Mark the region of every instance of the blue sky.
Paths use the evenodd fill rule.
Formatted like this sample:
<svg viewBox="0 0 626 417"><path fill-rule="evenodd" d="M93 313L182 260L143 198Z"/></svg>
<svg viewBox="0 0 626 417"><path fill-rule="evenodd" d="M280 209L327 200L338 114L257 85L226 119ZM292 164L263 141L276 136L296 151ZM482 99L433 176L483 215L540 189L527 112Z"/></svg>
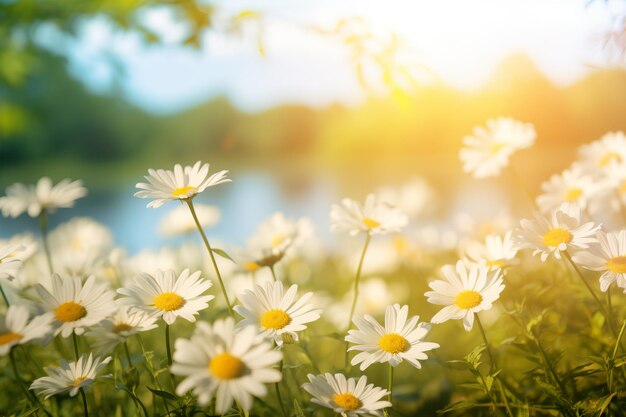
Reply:
<svg viewBox="0 0 626 417"><path fill-rule="evenodd" d="M227 0L214 2L220 9L215 29L204 35L201 50L179 47L178 43L187 30L162 7L142 10L142 18L166 37L165 46L146 47L133 35L116 31L107 21L99 18L83 23L78 41L60 41L50 28L43 28L41 39L56 48L63 44L70 58L70 71L95 91L104 91L112 87L114 70L111 57L121 64L123 72L117 80L124 93L132 102L154 113L173 113L218 95L225 95L243 110L255 111L285 103L303 103L315 106L325 106L332 103L357 105L365 96L356 79L348 50L332 38L320 34L313 28L332 28L340 18L360 16L377 38L386 39L393 33L397 34L410 49L410 59L424 65L442 81L463 90L477 90L486 81L496 65L508 55L520 52L529 55L541 70L556 83L569 84L597 67L610 67L620 63L617 54L604 46L604 37L608 31L618 27L626 9L624 1L592 2L573 0L434 0L430 1L414 0ZM221 29L228 17L249 9L262 11L266 58L261 57L257 48L255 23L248 24L243 36L226 35Z"/></svg>

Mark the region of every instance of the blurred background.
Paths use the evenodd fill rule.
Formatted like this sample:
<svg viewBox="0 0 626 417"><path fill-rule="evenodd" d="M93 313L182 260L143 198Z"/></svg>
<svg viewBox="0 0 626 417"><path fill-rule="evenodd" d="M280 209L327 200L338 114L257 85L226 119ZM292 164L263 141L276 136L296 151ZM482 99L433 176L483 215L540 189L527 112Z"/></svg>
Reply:
<svg viewBox="0 0 626 417"><path fill-rule="evenodd" d="M168 210L145 209L146 201L133 198L134 186L150 168L172 168L175 163L211 162L212 170L229 169L233 182L210 190L198 199L220 207L223 220L209 232L215 237L239 244L266 218L279 209L291 216L309 216L327 239L329 205L346 196L358 199L381 186L402 184L413 178L425 178L439 197L430 203L431 220L445 225L459 210L486 218L519 205L502 190L520 193L507 173L496 180L477 181L462 173L458 153L464 136L491 117L510 116L535 125L538 135L536 146L515 156L512 164L525 185L534 194L543 180L565 168L573 160L577 147L614 130L626 130L626 73L624 63L626 1L531 0L465 1L371 0L239 0L217 1L183 0L93 0L85 3L67 0L0 0L0 190L15 182L33 183L41 177L82 179L91 193L72 210L62 210L52 218L52 226L76 215L88 215L112 228L116 241L132 253L164 244L155 227ZM24 217L15 220L0 218L0 239L25 230L36 231L36 220Z"/></svg>

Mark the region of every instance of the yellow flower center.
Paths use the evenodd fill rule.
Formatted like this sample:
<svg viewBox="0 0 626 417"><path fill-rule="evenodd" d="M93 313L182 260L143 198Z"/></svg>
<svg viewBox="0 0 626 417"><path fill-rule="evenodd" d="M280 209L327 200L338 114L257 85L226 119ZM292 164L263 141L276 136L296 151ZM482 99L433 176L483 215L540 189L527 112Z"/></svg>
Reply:
<svg viewBox="0 0 626 417"><path fill-rule="evenodd" d="M462 309L470 309L478 306L482 302L483 298L481 294L475 291L471 290L466 290L460 292L456 297L454 302L456 306Z"/></svg>
<svg viewBox="0 0 626 417"><path fill-rule="evenodd" d="M60 304L55 310L56 318L60 321L67 322L71 322L76 321L86 316L87 314L85 307L78 303L71 301Z"/></svg>
<svg viewBox="0 0 626 417"><path fill-rule="evenodd" d="M185 303L185 299L179 295L173 292L164 292L154 297L153 302L155 307L163 311L172 311L180 309Z"/></svg>
<svg viewBox="0 0 626 417"><path fill-rule="evenodd" d="M244 268L249 271L252 272L253 272L259 269L261 267L255 262L247 262L244 264Z"/></svg>
<svg viewBox="0 0 626 417"><path fill-rule="evenodd" d="M359 409L362 405L362 403L357 397L350 393L343 393L339 394L334 394L331 399L340 407L348 411L353 411Z"/></svg>
<svg viewBox="0 0 626 417"><path fill-rule="evenodd" d="M572 236L570 232L564 229L557 227L550 230L543 236L543 241L544 245L554 247L560 246L559 245L568 243L572 240Z"/></svg>
<svg viewBox="0 0 626 417"><path fill-rule="evenodd" d="M78 386L88 378L84 376L81 376L76 378L71 382L72 387L76 387Z"/></svg>
<svg viewBox="0 0 626 417"><path fill-rule="evenodd" d="M5 345L10 343L16 341L20 340L23 336L21 334L12 332L9 332L5 333L0 333L0 345Z"/></svg>
<svg viewBox="0 0 626 417"><path fill-rule="evenodd" d="M178 188L177 188L172 191L172 195L175 197L179 197L184 196L182 197L187 197L189 192L192 191L197 191L197 188L193 186L186 186Z"/></svg>
<svg viewBox="0 0 626 417"><path fill-rule="evenodd" d="M261 317L260 321L262 326L267 329L271 328L277 330L281 329L290 324L292 319L287 313L282 310L278 309L273 309L265 312Z"/></svg>
<svg viewBox="0 0 626 417"><path fill-rule="evenodd" d="M238 358L226 352L213 356L209 364L209 372L217 378L225 380L241 377L245 369L244 363Z"/></svg>
<svg viewBox="0 0 626 417"><path fill-rule="evenodd" d="M406 351L410 345L408 341L403 337L397 334L393 333L389 333L384 335L380 338L378 343L380 348L384 351L390 353L395 354Z"/></svg>
<svg viewBox="0 0 626 417"><path fill-rule="evenodd" d="M380 222L368 217L367 217L362 220L362 221L364 225L370 229L372 229L376 228L380 226Z"/></svg>
<svg viewBox="0 0 626 417"><path fill-rule="evenodd" d="M626 272L626 256L618 256L612 258L608 260L607 264L607 268L612 272L621 274L625 274Z"/></svg>
<svg viewBox="0 0 626 417"><path fill-rule="evenodd" d="M621 162L622 160L621 156L618 153L614 152L609 152L603 156L600 160L599 163L600 167L605 167L611 163L612 162Z"/></svg>
<svg viewBox="0 0 626 417"><path fill-rule="evenodd" d="M503 143L494 143L492 144L491 144L489 149L491 153L492 154L494 155L501 151L506 145Z"/></svg>
<svg viewBox="0 0 626 417"><path fill-rule="evenodd" d="M487 266L492 267L499 268L503 268L506 266L506 262L502 260L489 260L486 262Z"/></svg>
<svg viewBox="0 0 626 417"><path fill-rule="evenodd" d="M283 234L279 234L279 235L274 236L271 241L272 248L276 248L283 244L283 243L287 237L287 236Z"/></svg>
<svg viewBox="0 0 626 417"><path fill-rule="evenodd" d="M573 202L577 200L582 196L583 192L584 191L580 188L575 187L567 190L565 194L565 200L569 202Z"/></svg>
<svg viewBox="0 0 626 417"><path fill-rule="evenodd" d="M133 326L130 325L126 323L118 323L120 324L116 324L113 329L112 328L113 333L118 334L122 332L132 330Z"/></svg>

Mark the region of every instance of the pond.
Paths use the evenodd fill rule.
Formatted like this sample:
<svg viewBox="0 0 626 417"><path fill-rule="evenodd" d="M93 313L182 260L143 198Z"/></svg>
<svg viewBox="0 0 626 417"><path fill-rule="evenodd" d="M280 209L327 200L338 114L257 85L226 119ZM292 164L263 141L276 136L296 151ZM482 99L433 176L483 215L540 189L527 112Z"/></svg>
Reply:
<svg viewBox="0 0 626 417"><path fill-rule="evenodd" d="M330 236L328 215L331 204L338 201L337 191L330 182L319 180L300 182L296 184L279 183L274 176L258 172L242 174L232 177L233 182L210 188L194 201L217 206L221 212L221 219L218 224L207 231L208 237L229 244L243 244L248 236L252 234L260 223L277 211L281 211L290 217L309 216L316 226L318 235L324 239ZM74 208L59 210L50 217L51 228L75 216L86 216L100 222L110 228L117 244L123 247L131 254L147 248L157 248L167 244L177 243L177 239L168 239L157 233L160 220L179 203L171 202L157 209L145 207L150 200L133 197L135 191L134 182L112 189L93 189L86 185L90 192L86 198L79 200ZM29 231L38 234L38 221L23 215L16 219L0 217L0 238L7 238L14 234Z"/></svg>

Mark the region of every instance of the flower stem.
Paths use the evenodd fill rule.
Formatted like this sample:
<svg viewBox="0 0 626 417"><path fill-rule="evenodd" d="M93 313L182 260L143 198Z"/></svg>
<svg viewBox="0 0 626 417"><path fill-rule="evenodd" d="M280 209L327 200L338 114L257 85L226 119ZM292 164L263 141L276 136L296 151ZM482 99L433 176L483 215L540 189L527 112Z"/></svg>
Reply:
<svg viewBox="0 0 626 417"><path fill-rule="evenodd" d="M218 279L219 284L226 302L229 312L232 317L235 317L233 309L229 299L218 267L212 249L199 221L196 213L191 199L187 199L186 202L193 217L195 223L198 230L201 235L203 241L208 252Z"/></svg>
<svg viewBox="0 0 626 417"><path fill-rule="evenodd" d="M144 345L140 334L136 334L138 340L147 366L158 389L162 391L162 387L159 381L158 376L156 373L151 359L149 359ZM167 402L164 398L161 398L165 409L166 409L168 417L170 415L170 411ZM153 407L155 411L156 416L156 397L153 392Z"/></svg>
<svg viewBox="0 0 626 417"><path fill-rule="evenodd" d="M620 343L626 327L626 320L625 320L622 325L615 344L612 354L611 358L611 362L614 363L615 358L617 354ZM609 391L613 392L613 372L615 368L613 364L609 372L608 381L608 385Z"/></svg>
<svg viewBox="0 0 626 417"><path fill-rule="evenodd" d="M89 414L87 401L86 396L82 387L81 389L80 387L79 391L81 395L83 403L84 411L84 417L89 417Z"/></svg>
<svg viewBox="0 0 626 417"><path fill-rule="evenodd" d="M277 280L277 277L275 272L274 267L272 264L270 267L269 265L274 282L278 281Z"/></svg>
<svg viewBox="0 0 626 417"><path fill-rule="evenodd" d="M610 312L608 312L598 297L593 289L590 285L585 279L580 269L573 260L571 256L567 250L563 252L569 262L576 272L579 277L598 306L602 315L604 316L609 327L611 331L616 339L618 334L613 322ZM621 341L617 340L618 344Z"/></svg>
<svg viewBox="0 0 626 417"><path fill-rule="evenodd" d="M129 367L132 367L132 362L131 357L127 343L127 342L125 339L123 344L125 352L128 361Z"/></svg>
<svg viewBox="0 0 626 417"><path fill-rule="evenodd" d="M47 234L48 228L47 229L48 223L48 218L46 210L42 210L39 216L39 222L42 238L44 250L46 257L50 276L52 276L54 271L53 267L51 254L48 242L48 232Z"/></svg>
<svg viewBox="0 0 626 417"><path fill-rule="evenodd" d="M354 314L359 293L359 283L361 275L363 263L365 256L371 237L369 231L366 235L366 239L363 248L359 261L357 268L354 284L354 295L352 303L346 332L350 329L352 325L352 321Z"/></svg>
<svg viewBox="0 0 626 417"><path fill-rule="evenodd" d="M79 358L78 342L76 333L73 330L72 335L73 345L75 357L76 360L80 359Z"/></svg>
<svg viewBox="0 0 626 417"><path fill-rule="evenodd" d="M484 342L488 355L490 359L490 375L494 370L498 368L495 358L493 354L481 321L477 313L475 315L475 320L478 326ZM507 413L511 417L513 417L513 413L511 409L503 386L500 380L500 376L498 373L495 377L495 380L498 385Z"/></svg>
<svg viewBox="0 0 626 417"><path fill-rule="evenodd" d="M5 303L8 308L10 305L8 298L6 295L2 286L0 282L0 292Z"/></svg>
<svg viewBox="0 0 626 417"><path fill-rule="evenodd" d="M286 410L283 402L281 393L280 388L280 381L275 383L275 389L278 403L279 403L282 413L284 417L289 417L289 415ZM282 374L283 370L283 360L281 360L279 366L279 370Z"/></svg>
<svg viewBox="0 0 626 417"><path fill-rule="evenodd" d="M391 404L392 402L393 382L394 368L389 362L388 367L389 365L388 378L388 389L389 393L388 396L388 400Z"/></svg>
<svg viewBox="0 0 626 417"><path fill-rule="evenodd" d="M23 393L34 407L41 409L48 417L51 417L50 413L46 410L40 402L35 394L29 392L24 383L18 371L13 347L9 352L10 361L12 368L14 374Z"/></svg>
<svg viewBox="0 0 626 417"><path fill-rule="evenodd" d="M171 367L172 363L172 359L170 343L170 328L169 324L166 323L165 328L165 341L166 345L167 359L168 367Z"/></svg>

